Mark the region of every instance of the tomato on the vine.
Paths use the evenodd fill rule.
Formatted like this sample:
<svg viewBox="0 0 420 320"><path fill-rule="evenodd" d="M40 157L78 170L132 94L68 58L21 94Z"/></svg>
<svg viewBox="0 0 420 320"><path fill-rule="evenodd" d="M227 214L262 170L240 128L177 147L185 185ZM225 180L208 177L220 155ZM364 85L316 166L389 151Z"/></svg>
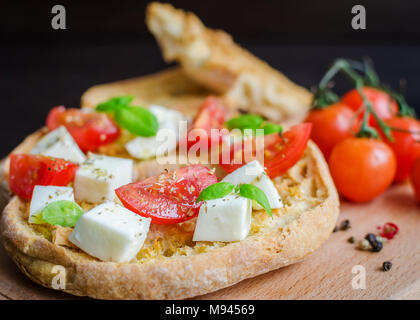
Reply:
<svg viewBox="0 0 420 320"><path fill-rule="evenodd" d="M398 105L394 99L390 95L384 91L371 87L364 86L362 90L366 97L370 102L374 111L380 119L388 119L394 116L398 113ZM353 89L342 96L341 100L342 102L352 108L354 111L358 111L363 104L363 100L357 89ZM372 115L370 115L369 123L372 125L376 125L376 121ZM363 117L364 112L360 112L360 117Z"/></svg>
<svg viewBox="0 0 420 320"><path fill-rule="evenodd" d="M342 195L346 198L355 202L365 202L371 200L386 190L391 184L395 176L396 168L396 161L394 153L390 147L385 143L378 139L368 138L347 138L335 146L329 158L329 165L331 174L338 191Z"/></svg>
<svg viewBox="0 0 420 320"><path fill-rule="evenodd" d="M385 137L381 131L381 136L384 142L386 142L393 150L395 154L397 162L397 169L395 179L398 182L403 181L408 178L414 161L420 157L420 121L410 117L393 117L384 121L386 124L391 127L391 134L393 138L393 142Z"/></svg>
<svg viewBox="0 0 420 320"><path fill-rule="evenodd" d="M411 172L410 176L411 184L413 188L417 201L420 202L420 158L419 158L415 160L412 166Z"/></svg>
<svg viewBox="0 0 420 320"><path fill-rule="evenodd" d="M311 139L316 143L323 153L326 159L328 159L330 153L335 145L346 138L351 137L353 132L354 133L358 131L359 123L359 119L355 118L355 113L350 107L343 103L338 102L322 109L315 109L311 111L305 121L312 123Z"/></svg>

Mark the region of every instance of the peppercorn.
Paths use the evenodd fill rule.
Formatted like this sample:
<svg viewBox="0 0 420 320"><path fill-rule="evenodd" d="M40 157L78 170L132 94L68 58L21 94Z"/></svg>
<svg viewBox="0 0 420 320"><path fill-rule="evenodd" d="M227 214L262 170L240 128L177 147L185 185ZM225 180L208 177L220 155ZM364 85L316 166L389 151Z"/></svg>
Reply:
<svg viewBox="0 0 420 320"><path fill-rule="evenodd" d="M368 243L370 242L365 239L364 239L360 241L359 244L359 249L364 250L370 250L371 248L370 244Z"/></svg>
<svg viewBox="0 0 420 320"><path fill-rule="evenodd" d="M383 243L387 241L387 239L383 237L377 235L376 238L376 240Z"/></svg>
<svg viewBox="0 0 420 320"><path fill-rule="evenodd" d="M390 261L386 261L384 262L383 263L383 271L389 271L392 267L392 263Z"/></svg>
<svg viewBox="0 0 420 320"><path fill-rule="evenodd" d="M355 239L352 235L351 237L347 239L348 242L352 244L355 243Z"/></svg>
<svg viewBox="0 0 420 320"><path fill-rule="evenodd" d="M348 228L351 228L350 221L347 219L343 221L340 226L340 230L344 230L343 231L350 229Z"/></svg>
<svg viewBox="0 0 420 320"><path fill-rule="evenodd" d="M369 243L371 245L373 253L374 252L378 252L382 250L383 246L382 242L377 241L376 237L374 234L370 233L368 234L367 234L365 238Z"/></svg>

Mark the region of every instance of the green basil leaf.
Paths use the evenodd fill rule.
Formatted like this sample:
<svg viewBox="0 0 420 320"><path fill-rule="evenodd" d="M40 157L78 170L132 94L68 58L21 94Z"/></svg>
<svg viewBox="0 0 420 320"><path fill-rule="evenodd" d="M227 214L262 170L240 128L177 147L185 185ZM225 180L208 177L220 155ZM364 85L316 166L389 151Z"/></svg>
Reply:
<svg viewBox="0 0 420 320"><path fill-rule="evenodd" d="M232 183L224 182L218 182L205 188L200 194L197 200L197 202L222 198L231 193L232 191L235 187Z"/></svg>
<svg viewBox="0 0 420 320"><path fill-rule="evenodd" d="M242 130L247 129L256 129L260 128L264 120L261 116L252 114L245 114L231 119L226 122L225 124L228 129L231 130L235 128Z"/></svg>
<svg viewBox="0 0 420 320"><path fill-rule="evenodd" d="M273 133L278 133L282 132L283 129L281 125L276 124L272 123L267 123L261 128L265 131L264 132L265 135Z"/></svg>
<svg viewBox="0 0 420 320"><path fill-rule="evenodd" d="M254 185L250 184L244 184L239 187L239 195L246 198L253 200L255 200L258 204L262 206L267 213L272 217L272 211L267 197L263 191L259 188Z"/></svg>
<svg viewBox="0 0 420 320"><path fill-rule="evenodd" d="M66 200L60 200L51 203L44 208L41 212L42 218L43 221L52 225L59 225L65 227L73 227L81 216L83 215L83 211L78 204L74 202Z"/></svg>
<svg viewBox="0 0 420 320"><path fill-rule="evenodd" d="M155 136L159 128L158 120L155 115L145 108L132 106L126 106L126 107L116 110L115 117L115 121L122 127L127 130L131 133L138 136L142 136L146 137Z"/></svg>
<svg viewBox="0 0 420 320"><path fill-rule="evenodd" d="M96 111L108 112L112 112L124 107L129 106L129 104L133 101L134 97L135 96L128 95L126 96L122 96L114 97L110 99L105 102L101 103L96 107Z"/></svg>

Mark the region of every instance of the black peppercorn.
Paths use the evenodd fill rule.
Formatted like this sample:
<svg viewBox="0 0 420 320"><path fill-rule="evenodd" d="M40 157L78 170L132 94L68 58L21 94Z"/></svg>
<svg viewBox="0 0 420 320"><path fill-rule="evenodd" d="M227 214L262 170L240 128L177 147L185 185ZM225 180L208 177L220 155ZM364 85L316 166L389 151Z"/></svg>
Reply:
<svg viewBox="0 0 420 320"><path fill-rule="evenodd" d="M387 261L383 262L383 270L385 271L389 271L392 267L392 263L390 261Z"/></svg>
<svg viewBox="0 0 420 320"><path fill-rule="evenodd" d="M352 235L351 237L347 239L348 242L353 244L354 242L355 244L355 239Z"/></svg>
<svg viewBox="0 0 420 320"><path fill-rule="evenodd" d="M348 228L351 228L350 221L347 219L343 221L340 226L340 230L344 230L343 231L350 229Z"/></svg>
<svg viewBox="0 0 420 320"><path fill-rule="evenodd" d="M370 233L368 234L367 234L365 238L369 243L371 245L373 253L374 252L378 252L382 250L383 246L382 242L377 241L376 237L374 234Z"/></svg>

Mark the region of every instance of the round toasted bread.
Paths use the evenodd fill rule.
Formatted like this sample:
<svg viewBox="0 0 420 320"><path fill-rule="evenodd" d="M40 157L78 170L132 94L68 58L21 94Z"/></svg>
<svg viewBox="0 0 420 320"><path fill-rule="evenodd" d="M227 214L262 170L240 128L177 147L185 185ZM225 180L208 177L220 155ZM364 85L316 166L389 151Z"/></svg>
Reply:
<svg viewBox="0 0 420 320"><path fill-rule="evenodd" d="M181 299L208 293L234 284L242 280L300 261L317 249L330 235L336 223L339 211L339 203L338 196L322 154L313 142L309 142L305 155L299 162L284 175L274 180L285 205L283 209L273 210L273 220L263 211L254 211L251 231L247 238L241 241L229 243L209 242L192 242L195 219L176 225L153 225L142 249L135 260L129 263L103 262L66 243L54 243L50 229L28 224L28 204L23 202L17 197L13 197L3 212L0 223L3 244L7 252L23 272L34 281L46 287L52 288L57 271L56 266L62 266L65 270L65 285L58 289L76 295L104 299Z"/></svg>

